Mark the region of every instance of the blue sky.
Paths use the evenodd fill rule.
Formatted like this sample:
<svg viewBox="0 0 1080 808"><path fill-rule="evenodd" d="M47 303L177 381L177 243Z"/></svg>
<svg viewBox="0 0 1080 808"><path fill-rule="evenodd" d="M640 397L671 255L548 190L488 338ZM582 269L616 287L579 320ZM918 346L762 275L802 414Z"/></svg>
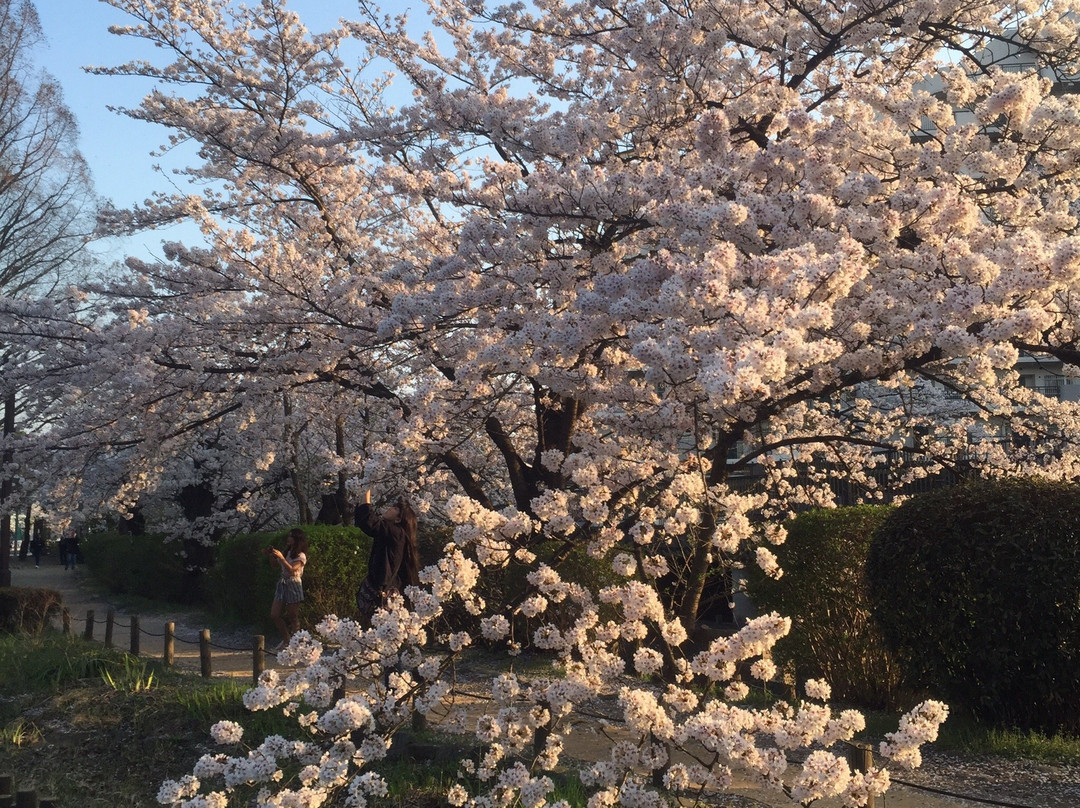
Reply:
<svg viewBox="0 0 1080 808"><path fill-rule="evenodd" d="M167 179L152 169L159 160L150 154L167 139L167 130L108 111L108 106L134 107L152 85L149 81L135 78L96 76L83 72L86 65L110 66L135 58L158 59L165 54L133 38L109 34L108 26L129 22L128 16L100 0L34 0L47 41L34 60L62 83L66 103L79 121L81 148L91 167L97 192L122 208L144 200L155 190L166 187ZM356 10L355 0L292 0L288 5L299 12L306 25L314 31L332 27L340 17L352 17ZM160 255L159 243L183 237L184 230L176 229L142 234L127 242L99 245L105 258L122 258L125 252ZM390 0L385 7L397 5Z"/></svg>

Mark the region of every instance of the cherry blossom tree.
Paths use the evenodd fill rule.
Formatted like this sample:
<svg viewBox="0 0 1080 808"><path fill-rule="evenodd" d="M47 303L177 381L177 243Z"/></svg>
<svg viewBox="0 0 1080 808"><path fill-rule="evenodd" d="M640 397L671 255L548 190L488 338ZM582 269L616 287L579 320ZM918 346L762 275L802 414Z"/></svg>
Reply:
<svg viewBox="0 0 1080 808"><path fill-rule="evenodd" d="M159 86L129 115L169 127L171 144L195 143L201 162L187 170L193 193L161 196L107 219L120 229L191 217L201 225L209 247L170 245L163 263L129 262L127 276L95 291L112 306L94 338L127 368L77 411L78 423L106 445L131 445L126 468L150 468L227 415L265 412L287 399L350 396L360 423L337 444L335 472L352 486L406 485L455 524L454 540L405 605L395 600L368 628L332 615L284 654L299 670L268 674L247 699L253 708L282 705L313 733L310 744L268 739L243 754L206 756L189 778L162 787L162 803L222 804L248 787L261 805L317 804L339 790L359 806L385 787L368 769L412 707L429 712L450 690L442 672L471 641L509 642L505 603L490 613L474 587L484 567L526 564L531 590L512 610L541 624L528 641L560 658L565 677L525 682L508 673L494 682L494 709L472 727L485 750L450 796L454 806L543 805L571 705L614 688L633 740L581 775L593 807L658 805L664 794L725 787L735 765L806 804L830 795L856 806L888 786L887 772L852 773L833 749L863 726L859 715L827 708L828 683L806 683L806 701L767 709L741 708L740 662L762 680L776 675L767 651L790 623L770 614L719 640L690 643L708 573L748 555L773 574L783 518L798 507L835 501L830 476L842 475L872 498L891 486L943 471L1076 477L1077 406L1022 388L1014 368L1020 351L1057 356L1076 373L1080 103L1060 88L1077 69L1076 3L878 2L848 4L638 0L490 5L479 0L429 2L429 37L362 0L355 19L326 34L310 34L280 0L244 7L212 1L107 0L134 18L116 33L152 40L169 58L99 70L155 78ZM909 715L882 749L899 764L918 764L918 745L934 738L945 708L929 702ZM622 581L594 593L562 568L565 553L584 548ZM464 600L479 629L444 637L439 653L428 647L434 619L447 601ZM1006 72L995 60L1003 45L1023 49L1034 69ZM792 782L784 753L822 742ZM551 602L571 606L571 622L543 622ZM754 491L733 483L752 464L764 478ZM670 684L658 692L635 680L663 672ZM681 563L676 598L659 585ZM218 741L242 742L233 725L217 726ZM285 763L300 765L296 779L275 780ZM701 696L704 683L723 685L723 698Z"/></svg>

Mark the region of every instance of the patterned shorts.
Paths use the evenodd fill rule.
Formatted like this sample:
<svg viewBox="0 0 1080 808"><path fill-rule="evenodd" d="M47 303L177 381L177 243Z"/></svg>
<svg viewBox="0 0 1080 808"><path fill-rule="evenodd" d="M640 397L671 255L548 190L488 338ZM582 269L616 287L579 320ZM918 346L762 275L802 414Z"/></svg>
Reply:
<svg viewBox="0 0 1080 808"><path fill-rule="evenodd" d="M283 580L279 580L275 592L275 599L285 604L299 603L304 601L303 585L301 581Z"/></svg>

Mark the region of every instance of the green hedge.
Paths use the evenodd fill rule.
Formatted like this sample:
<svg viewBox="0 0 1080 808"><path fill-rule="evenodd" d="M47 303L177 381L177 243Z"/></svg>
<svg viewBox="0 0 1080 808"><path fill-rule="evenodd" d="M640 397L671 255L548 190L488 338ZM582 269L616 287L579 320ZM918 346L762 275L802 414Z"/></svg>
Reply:
<svg viewBox="0 0 1080 808"><path fill-rule="evenodd" d="M12 634L39 634L47 627L51 616L60 614L64 604L60 595L56 590L42 588L4 587L0 589L0 631Z"/></svg>
<svg viewBox="0 0 1080 808"><path fill-rule="evenodd" d="M114 531L106 531L90 535L80 544L87 566L97 580L111 593L134 595L150 599L181 602L190 585L186 578L181 555L182 547L179 541L165 542L163 536L154 534L133 535Z"/></svg>
<svg viewBox="0 0 1080 808"><path fill-rule="evenodd" d="M916 497L898 508L876 533L868 561L868 575L874 595L874 611L889 642L904 654L916 675L926 676L951 703L967 706L979 718L998 725L1051 732L1080 733L1080 547L1080 484L1028 479L974 482Z"/></svg>
<svg viewBox="0 0 1080 808"><path fill-rule="evenodd" d="M134 595L158 601L187 604L194 589L201 604L210 612L225 619L270 629L269 612L281 568L262 552L271 545L283 550L288 529L272 533L246 534L223 540L216 548L214 562L193 588L191 573L184 572L180 542L165 542L162 536L153 534L133 535L109 531L91 535L82 545L87 565L94 577L112 593ZM323 525L302 526L309 540L309 559L304 575L305 602L300 611L302 626L311 627L326 613L355 616L355 591L366 572L370 541L358 528Z"/></svg>
<svg viewBox="0 0 1080 808"><path fill-rule="evenodd" d="M227 621L248 624L272 633L269 612L281 568L262 552L271 545L283 550L288 529L275 532L239 535L219 542L213 564L202 576L198 589L200 602L212 613ZM191 592L190 577L185 582L179 542L165 544L162 537L149 534L135 536L110 532L90 536L83 546L89 570L112 592L135 594L152 599L183 603ZM359 528L327 525L302 525L309 542L308 562L304 574L305 602L300 610L301 626L311 628L325 613L355 618L355 591L366 574L371 541ZM502 569L484 568L477 590L489 603L518 604L529 588L525 577L528 571L517 563ZM618 581L608 562L592 559L581 548L575 548L557 565L561 575L595 589ZM418 542L422 568L438 560L453 532L448 528L422 527ZM473 630L478 619L466 613L460 603L449 603L437 627L441 631ZM552 604L545 620L552 620L562 628L569 627L577 616L577 609L566 603ZM515 636L528 644L534 626L519 615L515 620ZM540 559L562 549L564 545L552 543L534 548Z"/></svg>
<svg viewBox="0 0 1080 808"><path fill-rule="evenodd" d="M893 510L885 506L861 506L809 511L788 522L788 539L774 550L784 573L779 579L768 578L755 564L748 565L747 591L759 612L776 611L792 618L792 632L776 644L774 654L777 662L793 662L798 681L821 677L830 683L835 699L869 708L895 709L904 702L901 665L889 649L873 617L865 579L865 563L873 532Z"/></svg>

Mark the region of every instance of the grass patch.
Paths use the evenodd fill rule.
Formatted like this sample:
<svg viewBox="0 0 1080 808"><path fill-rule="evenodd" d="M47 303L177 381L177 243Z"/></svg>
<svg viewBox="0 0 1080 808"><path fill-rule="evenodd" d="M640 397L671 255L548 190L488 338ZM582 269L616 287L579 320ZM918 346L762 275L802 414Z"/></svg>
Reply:
<svg viewBox="0 0 1080 808"><path fill-rule="evenodd" d="M935 748L972 754L990 755L1011 759L1019 759L1058 764L1080 765L1080 738L1066 735L1051 736L1035 731L1013 730L989 727L974 720L958 716L954 713L942 727Z"/></svg>
<svg viewBox="0 0 1080 808"><path fill-rule="evenodd" d="M1080 765L1080 738L1067 735L1050 736L1033 731L1011 730L987 726L954 709L939 731L939 737L930 747L936 750L975 756L994 756L1009 760L1025 760L1043 763L1074 765ZM858 740L874 743L883 740L886 734L897 730L900 714L865 711L866 729L857 736Z"/></svg>
<svg viewBox="0 0 1080 808"><path fill-rule="evenodd" d="M211 724L226 718L240 723L251 738L273 734L297 737L300 729L276 711L250 713L243 705L244 682L222 679L208 680L174 671L153 660L139 659L55 632L37 636L1 636L0 645L0 771L19 772L18 788L36 788L40 794L57 798L61 804L103 808L119 805L154 805L161 781L189 774L196 760L214 746L207 733Z"/></svg>
<svg viewBox="0 0 1080 808"><path fill-rule="evenodd" d="M387 783L388 792L387 797L392 804L407 805L411 808L419 808L427 806L431 808L445 808L446 804L445 796L450 787L456 783L458 766L456 761L432 761L421 763L411 760L385 761L371 768L383 776Z"/></svg>
<svg viewBox="0 0 1080 808"><path fill-rule="evenodd" d="M7 694L32 693L56 689L70 683L85 679L99 677L109 666L122 666L125 655L121 652L90 644L80 639L50 631L35 635L0 634L0 692Z"/></svg>

